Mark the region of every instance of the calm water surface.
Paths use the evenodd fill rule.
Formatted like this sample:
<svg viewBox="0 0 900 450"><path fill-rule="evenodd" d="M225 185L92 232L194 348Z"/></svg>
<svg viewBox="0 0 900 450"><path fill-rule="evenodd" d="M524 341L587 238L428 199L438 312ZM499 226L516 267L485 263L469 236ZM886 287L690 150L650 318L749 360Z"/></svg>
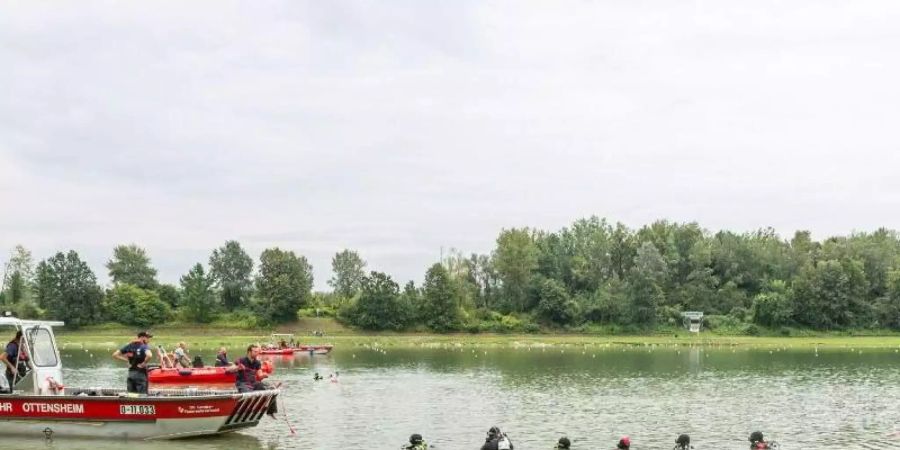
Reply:
<svg viewBox="0 0 900 450"><path fill-rule="evenodd" d="M478 449L489 426L497 425L507 432L518 450L550 449L561 434L569 435L576 449L612 449L619 436L630 435L635 449L671 449L678 433L690 433L697 449L746 449L749 432L759 429L787 449L900 449L900 382L900 354L895 350L816 350L590 346L386 348L346 346L327 356L275 358L276 371L272 379L285 382L282 409L298 433L292 436L285 421L267 418L256 428L221 437L157 443L128 443L129 449L283 449L398 449L412 432L421 433L437 450ZM68 348L63 351L67 386L124 386L125 368L109 358L105 349ZM122 442L6 438L3 448L92 449L123 448ZM193 349L212 362L212 349ZM329 373L340 371L339 383L327 382ZM327 377L325 381L313 382L315 371Z"/></svg>

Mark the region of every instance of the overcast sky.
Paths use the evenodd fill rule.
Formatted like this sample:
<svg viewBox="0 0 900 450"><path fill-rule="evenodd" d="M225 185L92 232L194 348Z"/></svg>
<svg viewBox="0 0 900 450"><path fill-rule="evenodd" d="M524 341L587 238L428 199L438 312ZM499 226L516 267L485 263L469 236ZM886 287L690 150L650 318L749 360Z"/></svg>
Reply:
<svg viewBox="0 0 900 450"><path fill-rule="evenodd" d="M659 218L699 222L705 229L747 231L770 225L785 236L809 228L817 237L898 226L900 195L900 2L894 1L480 1L151 1L23 1L4 1L0 9L0 261L20 242L39 260L59 250L75 249L90 262L102 284L108 282L104 265L114 245L134 242L147 249L164 282L172 282L228 239L238 239L255 259L265 247L276 246L306 255L315 268L316 288L325 289L333 253L347 247L358 250L373 269L389 272L400 283L421 277L443 248L488 253L502 227L527 226L556 230L583 216L600 215L636 228Z"/></svg>

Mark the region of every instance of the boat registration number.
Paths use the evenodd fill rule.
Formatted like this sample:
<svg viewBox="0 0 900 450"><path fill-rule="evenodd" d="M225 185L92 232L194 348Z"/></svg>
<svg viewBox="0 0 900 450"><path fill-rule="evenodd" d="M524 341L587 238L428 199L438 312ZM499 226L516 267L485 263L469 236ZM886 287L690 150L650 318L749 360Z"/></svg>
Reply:
<svg viewBox="0 0 900 450"><path fill-rule="evenodd" d="M123 415L156 415L155 405L120 405L120 413Z"/></svg>

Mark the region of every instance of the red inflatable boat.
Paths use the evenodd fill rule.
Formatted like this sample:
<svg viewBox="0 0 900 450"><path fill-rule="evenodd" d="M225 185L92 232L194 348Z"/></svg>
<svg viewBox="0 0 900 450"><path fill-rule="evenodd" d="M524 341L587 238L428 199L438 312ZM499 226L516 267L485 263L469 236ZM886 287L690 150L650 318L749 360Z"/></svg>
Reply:
<svg viewBox="0 0 900 450"><path fill-rule="evenodd" d="M210 387L214 386L233 387L236 382L236 373L230 373L226 372L227 367L204 367L200 368L152 368L148 370L148 379L151 387L158 387L162 385L174 386L179 385L203 386ZM271 363L267 361L262 361L262 370L270 375L273 371L273 367Z"/></svg>
<svg viewBox="0 0 900 450"><path fill-rule="evenodd" d="M148 370L148 378L151 386L166 385L220 385L233 386L236 381L236 374L226 372L226 367L206 367L202 368L157 368Z"/></svg>
<svg viewBox="0 0 900 450"><path fill-rule="evenodd" d="M293 355L296 349L292 348L261 348L258 354L265 355Z"/></svg>

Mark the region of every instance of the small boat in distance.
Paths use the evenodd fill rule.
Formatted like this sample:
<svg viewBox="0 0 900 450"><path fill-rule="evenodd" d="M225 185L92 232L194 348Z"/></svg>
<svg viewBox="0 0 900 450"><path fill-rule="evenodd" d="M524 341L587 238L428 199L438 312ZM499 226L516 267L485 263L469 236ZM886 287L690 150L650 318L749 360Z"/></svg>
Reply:
<svg viewBox="0 0 900 450"><path fill-rule="evenodd" d="M311 354L326 354L330 352L333 348L333 344L311 344L309 345L298 345L295 352L307 352Z"/></svg>
<svg viewBox="0 0 900 450"><path fill-rule="evenodd" d="M295 353L295 348L284 348L270 347L264 346L260 348L260 355L280 355L289 356Z"/></svg>
<svg viewBox="0 0 900 450"><path fill-rule="evenodd" d="M53 332L53 326L62 326L63 322L22 320L14 317L0 317L0 333L22 331L20 359L22 366L10 386L4 377L6 394L0 395L0 436L12 435L53 438L72 437L151 440L181 438L224 433L256 426L265 414L270 403L275 401L280 391L276 389L244 393L218 390L153 390L150 395L127 393L120 389L96 388L72 388L64 385L61 360Z"/></svg>
<svg viewBox="0 0 900 450"><path fill-rule="evenodd" d="M300 344L295 338L295 334L285 333L272 333L271 338L275 348L280 349L292 349L294 353L321 354L328 354L333 348L333 344Z"/></svg>

